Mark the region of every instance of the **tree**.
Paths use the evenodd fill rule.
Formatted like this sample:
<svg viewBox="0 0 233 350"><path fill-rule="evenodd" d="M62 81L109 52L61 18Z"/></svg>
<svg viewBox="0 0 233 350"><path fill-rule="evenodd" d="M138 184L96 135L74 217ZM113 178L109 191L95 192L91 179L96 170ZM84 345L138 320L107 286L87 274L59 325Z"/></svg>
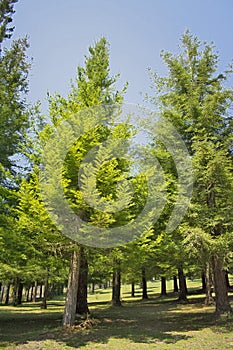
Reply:
<svg viewBox="0 0 233 350"><path fill-rule="evenodd" d="M28 125L28 115L27 106L25 100L25 96L28 90L28 75L30 67L30 63L27 60L26 51L29 45L27 40L27 38L14 40L9 48L2 48L0 54L0 75L1 79L0 84L0 106L1 104L0 117L1 134L0 137L0 162L3 169L14 171L15 162L11 157L16 153L20 151L20 145L23 141L23 137ZM8 26L12 21L12 16L14 12L13 7L17 0L2 0L0 4L0 45L2 45L6 39L10 39L14 28Z"/></svg>
<svg viewBox="0 0 233 350"><path fill-rule="evenodd" d="M76 138L74 143L70 146L62 167L62 186L67 199L73 211L84 220L98 226L107 227L115 222L114 214L104 212L94 208L84 200L83 194L80 190L77 174L84 158L92 148L100 146L101 151L105 152L105 148L98 145L106 140L109 135L116 139L119 132L123 135L128 133L126 129L119 127L113 128L111 131L107 122L106 125L96 125L89 128L92 118L98 118L91 106L104 106L109 105L109 111L106 109L109 120L113 117L114 110L110 105L122 101L122 92L114 92L114 87L117 77L110 77L109 72L109 57L108 44L105 38L101 38L94 46L89 48L89 55L85 61L85 67L78 67L78 71L76 84L72 85L70 94L67 99L57 95L49 98L50 106L50 114L52 125L45 127L41 134L44 139L59 127L63 121L68 120L73 117L74 124L79 122L83 117L82 111L86 112L85 127L85 131L80 136ZM82 250L78 244L72 255L67 295L63 320L63 326L69 326L73 324L77 301L77 295L86 299L86 292L87 284L80 286L81 278L79 280L81 261L81 254ZM120 175L120 171L124 166L124 162L115 158L115 159L107 161L99 169L97 179L98 189L101 195L107 200L114 201L115 184L119 179ZM89 179L88 174L84 173L82 179L89 199L94 193L92 190L96 180L92 183L84 180ZM56 161L58 156L56 150L51 150L48 163L51 168L56 169ZM88 309L85 300L79 300L78 305L82 304L82 308ZM86 274L87 272L87 260L85 264ZM79 292L81 287L82 293Z"/></svg>
<svg viewBox="0 0 233 350"><path fill-rule="evenodd" d="M186 142L187 147L192 157L195 176L195 185L191 208L188 217L189 226L198 227L211 235L216 247L212 253L212 263L214 274L214 282L216 297L216 312L220 313L231 310L227 295L226 285L223 281L224 267L226 254L226 250L222 249L222 243L232 229L231 219L232 195L232 178L233 170L230 146L232 131L232 117L230 113L233 98L232 90L225 87L224 83L232 72L231 68L222 73L218 72L219 57L214 51L214 47L205 43L201 43L198 38L187 32L182 36L182 46L180 54L176 55L163 52L162 57L168 69L168 76L164 78L158 77L155 73L152 77L156 90L156 97L152 98L153 102L158 101L160 113L173 124ZM227 247L227 243L223 246Z"/></svg>

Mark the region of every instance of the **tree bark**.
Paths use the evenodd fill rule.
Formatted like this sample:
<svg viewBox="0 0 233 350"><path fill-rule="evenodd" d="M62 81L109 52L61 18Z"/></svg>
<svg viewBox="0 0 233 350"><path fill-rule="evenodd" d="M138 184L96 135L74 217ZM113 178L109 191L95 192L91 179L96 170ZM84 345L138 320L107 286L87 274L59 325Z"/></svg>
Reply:
<svg viewBox="0 0 233 350"><path fill-rule="evenodd" d="M6 292L5 301L5 305L8 305L9 303L10 289L11 285L12 284L8 283Z"/></svg>
<svg viewBox="0 0 233 350"><path fill-rule="evenodd" d="M43 284L40 284L40 294L39 298L42 299L43 293Z"/></svg>
<svg viewBox="0 0 233 350"><path fill-rule="evenodd" d="M34 284L33 297L33 302L36 302L37 292L38 284L37 279Z"/></svg>
<svg viewBox="0 0 233 350"><path fill-rule="evenodd" d="M174 274L173 279L173 283L174 287L173 285L173 291L174 293L178 293L179 289L178 290L178 285L177 278Z"/></svg>
<svg viewBox="0 0 233 350"><path fill-rule="evenodd" d="M70 269L69 274L67 292L66 296L65 307L63 315L63 319L62 323L63 327L68 327L72 326L75 322L76 310L77 300L78 286L79 272L80 266L79 247L78 250L74 250L72 254Z"/></svg>
<svg viewBox="0 0 233 350"><path fill-rule="evenodd" d="M21 305L22 304L23 290L23 283L20 281L19 281L17 293L17 305Z"/></svg>
<svg viewBox="0 0 233 350"><path fill-rule="evenodd" d="M112 305L115 306L121 306L120 293L121 295L121 275L120 268L118 267L113 271L112 288Z"/></svg>
<svg viewBox="0 0 233 350"><path fill-rule="evenodd" d="M210 305L214 304L214 300L212 296L212 280L211 275L210 264L208 261L206 264L205 278L206 284L205 294L206 293L205 303L206 305Z"/></svg>
<svg viewBox="0 0 233 350"><path fill-rule="evenodd" d="M3 301L5 288L4 284L1 289L0 302L1 304Z"/></svg>
<svg viewBox="0 0 233 350"><path fill-rule="evenodd" d="M144 300L148 299L147 288L146 272L144 266L142 269L142 299Z"/></svg>
<svg viewBox="0 0 233 350"><path fill-rule="evenodd" d="M203 271L201 276L202 282L202 292L205 293L206 293L207 288L206 279L206 271Z"/></svg>
<svg viewBox="0 0 233 350"><path fill-rule="evenodd" d="M91 313L89 311L87 299L88 279L88 262L86 254L84 247L80 246L80 266L79 270L78 287L77 298L76 313L81 314L87 314Z"/></svg>
<svg viewBox="0 0 233 350"><path fill-rule="evenodd" d="M47 309L47 305L48 293L49 289L48 276L49 278L48 273L48 271L47 271L44 282L44 291L41 307L41 309ZM34 288L32 287L34 289L37 287L35 286Z"/></svg>
<svg viewBox="0 0 233 350"><path fill-rule="evenodd" d="M166 277L162 276L161 279L161 296L166 296L167 295L166 286Z"/></svg>
<svg viewBox="0 0 233 350"><path fill-rule="evenodd" d="M131 285L131 297L135 297L135 282L132 282Z"/></svg>
<svg viewBox="0 0 233 350"><path fill-rule="evenodd" d="M184 273L182 268L178 268L178 272L179 286L179 296L178 300L183 303L187 303L188 302L187 297L187 288Z"/></svg>
<svg viewBox="0 0 233 350"><path fill-rule="evenodd" d="M223 268L223 259L219 258L221 257L213 257L213 262L214 282L215 296L216 308L215 310L216 314L222 314L228 312L232 312L232 309L229 302L228 297L226 282L225 276L225 272Z"/></svg>

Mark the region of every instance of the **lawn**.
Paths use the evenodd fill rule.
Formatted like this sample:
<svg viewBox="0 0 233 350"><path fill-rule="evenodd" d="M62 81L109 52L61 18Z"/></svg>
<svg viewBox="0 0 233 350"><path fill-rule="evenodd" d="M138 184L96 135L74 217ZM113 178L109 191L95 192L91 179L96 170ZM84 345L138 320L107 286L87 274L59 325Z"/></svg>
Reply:
<svg viewBox="0 0 233 350"><path fill-rule="evenodd" d="M130 298L130 286L122 286L123 307L112 307L109 302L111 289L97 290L94 295L89 295L92 327L81 329L79 320L76 327L69 330L65 330L61 328L62 313L64 304L63 300L55 300L50 302L47 310L40 310L40 303L25 303L19 307L0 306L0 349L30 349L34 350L45 349L58 350L79 349L83 350L106 349L124 350L151 349L165 350L176 349L206 350L233 349L233 317L225 315L220 318L214 317L214 307L207 307L203 305L204 295L198 294L189 295L189 305L182 305L176 302L177 296L170 292L173 285L168 283L168 297L159 297L160 286L158 282L150 282L149 287L149 294L150 298L146 301L141 301L141 288L136 288L136 298ZM189 281L188 285L191 291L199 286L199 281Z"/></svg>

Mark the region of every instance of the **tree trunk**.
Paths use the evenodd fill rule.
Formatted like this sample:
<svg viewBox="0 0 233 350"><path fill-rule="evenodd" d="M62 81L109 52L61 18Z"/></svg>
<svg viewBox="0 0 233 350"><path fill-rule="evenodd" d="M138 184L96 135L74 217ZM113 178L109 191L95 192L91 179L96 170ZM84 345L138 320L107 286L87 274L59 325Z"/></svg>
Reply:
<svg viewBox="0 0 233 350"><path fill-rule="evenodd" d="M205 278L206 284L205 294L206 293L205 303L206 305L210 305L214 304L214 300L212 296L212 280L211 275L210 264L208 261L206 264Z"/></svg>
<svg viewBox="0 0 233 350"><path fill-rule="evenodd" d="M29 298L30 288L29 286L26 291L26 301L29 302Z"/></svg>
<svg viewBox="0 0 233 350"><path fill-rule="evenodd" d="M226 282L225 276L225 272L223 268L223 260L220 258L215 256L214 258L213 256L213 263L214 281L215 297L216 307L216 311L215 309L216 314L222 314L226 312L232 312L232 309L229 302L228 297Z"/></svg>
<svg viewBox="0 0 233 350"><path fill-rule="evenodd" d="M13 298L12 302L13 306L17 306L17 295L18 287L19 279L17 277L14 279L13 290Z"/></svg>
<svg viewBox="0 0 233 350"><path fill-rule="evenodd" d="M80 246L80 265L79 272L78 287L77 298L76 313L81 314L88 314L89 310L87 300L88 279L88 262L86 254L84 247Z"/></svg>
<svg viewBox="0 0 233 350"><path fill-rule="evenodd" d="M12 284L8 283L6 293L5 301L5 305L8 305L9 303L10 289L11 285Z"/></svg>
<svg viewBox="0 0 233 350"><path fill-rule="evenodd" d="M206 273L204 270L201 276L202 282L202 292L205 293L206 293L207 288L206 279Z"/></svg>
<svg viewBox="0 0 233 350"><path fill-rule="evenodd" d="M30 302L34 301L33 300L33 296L34 288L35 287L31 286L30 291Z"/></svg>
<svg viewBox="0 0 233 350"><path fill-rule="evenodd" d="M3 301L4 295L5 287L3 284L1 291L0 299L0 303L4 302Z"/></svg>
<svg viewBox="0 0 233 350"><path fill-rule="evenodd" d="M22 304L23 290L23 283L20 281L18 285L17 296L17 305L21 305Z"/></svg>
<svg viewBox="0 0 233 350"><path fill-rule="evenodd" d="M78 250L74 250L73 254L72 255L70 268L68 282L67 292L66 296L65 307L63 317L63 322L62 320L63 327L67 327L72 326L75 322L76 310L77 300L78 286L79 272L80 266L79 247Z"/></svg>
<svg viewBox="0 0 233 350"><path fill-rule="evenodd" d="M179 286L179 296L178 300L183 303L187 303L188 302L187 297L187 288L184 273L182 268L178 268L178 272Z"/></svg>
<svg viewBox="0 0 233 350"><path fill-rule="evenodd" d="M115 269L113 273L112 288L112 305L115 306L121 306L120 294L121 288L121 274L120 269L119 267Z"/></svg>
<svg viewBox="0 0 233 350"><path fill-rule="evenodd" d="M147 288L146 272L144 266L142 269L142 299L144 300L148 299Z"/></svg>
<svg viewBox="0 0 233 350"><path fill-rule="evenodd" d="M162 276L161 279L161 296L166 296L167 295L166 286L166 277Z"/></svg>
<svg viewBox="0 0 233 350"><path fill-rule="evenodd" d="M93 281L91 284L91 291L93 295L95 292L95 284Z"/></svg>
<svg viewBox="0 0 233 350"><path fill-rule="evenodd" d="M33 302L36 302L37 292L38 284L37 279L34 284L33 297Z"/></svg>
<svg viewBox="0 0 233 350"><path fill-rule="evenodd" d="M132 282L131 285L131 297L135 297L135 282Z"/></svg>
<svg viewBox="0 0 233 350"><path fill-rule="evenodd" d="M41 307L41 309L47 309L47 301L49 288L48 277L49 277L48 275L48 271L47 271L44 282L44 291ZM36 285L34 288L32 287L34 289L36 289Z"/></svg>
<svg viewBox="0 0 233 350"><path fill-rule="evenodd" d="M179 289L178 290L178 285L177 278L174 274L173 279L173 286L174 284L173 291L174 293L178 293Z"/></svg>
<svg viewBox="0 0 233 350"><path fill-rule="evenodd" d="M39 298L42 299L43 293L43 284L40 284L40 294Z"/></svg>

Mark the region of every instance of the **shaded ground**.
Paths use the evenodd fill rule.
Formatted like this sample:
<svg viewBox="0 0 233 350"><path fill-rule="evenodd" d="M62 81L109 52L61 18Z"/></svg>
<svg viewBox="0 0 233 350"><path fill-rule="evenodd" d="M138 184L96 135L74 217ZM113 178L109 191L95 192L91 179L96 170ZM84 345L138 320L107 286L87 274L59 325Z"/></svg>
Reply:
<svg viewBox="0 0 233 350"><path fill-rule="evenodd" d="M122 307L113 307L105 302L92 303L90 307L92 313L93 327L81 330L79 326L69 330L65 330L60 327L62 316L63 305L59 302L50 304L48 310L40 310L38 304L30 304L15 308L11 307L0 307L0 349L31 349L35 350L44 349L74 349L79 348L88 350L99 349L159 349L163 350L176 349L233 349L233 316L223 316L217 319L213 313L214 307L207 308L203 304L203 296L192 296L188 305L181 305L177 303L172 295L161 298L157 295L147 301L132 301L124 302Z"/></svg>

